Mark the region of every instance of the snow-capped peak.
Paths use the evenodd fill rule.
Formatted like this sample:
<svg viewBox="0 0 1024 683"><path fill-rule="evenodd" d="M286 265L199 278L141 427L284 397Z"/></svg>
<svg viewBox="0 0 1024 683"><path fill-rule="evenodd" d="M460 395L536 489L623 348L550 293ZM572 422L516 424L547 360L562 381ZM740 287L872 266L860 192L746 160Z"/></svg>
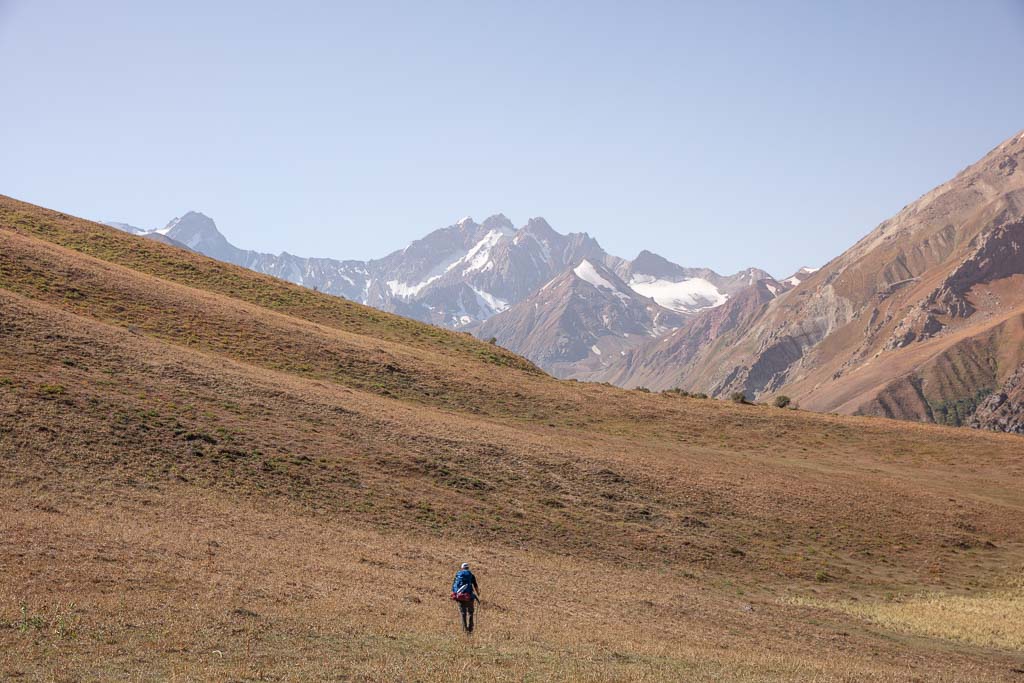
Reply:
<svg viewBox="0 0 1024 683"><path fill-rule="evenodd" d="M172 230L181 222L182 218L180 217L175 217L163 228L158 229L151 231L157 234L166 235Z"/></svg>
<svg viewBox="0 0 1024 683"><path fill-rule="evenodd" d="M610 291L618 299L623 302L629 302L631 297L628 293L623 291L609 280L588 260L584 259L580 264L573 269L573 273L580 279L596 288Z"/></svg>
<svg viewBox="0 0 1024 683"><path fill-rule="evenodd" d="M586 282L596 287L610 290L617 291L617 288L601 275L593 265L586 259L573 269L575 275Z"/></svg>
<svg viewBox="0 0 1024 683"><path fill-rule="evenodd" d="M809 276L819 270L818 268L805 267L800 268L794 275L782 281L783 283L794 287L798 285Z"/></svg>

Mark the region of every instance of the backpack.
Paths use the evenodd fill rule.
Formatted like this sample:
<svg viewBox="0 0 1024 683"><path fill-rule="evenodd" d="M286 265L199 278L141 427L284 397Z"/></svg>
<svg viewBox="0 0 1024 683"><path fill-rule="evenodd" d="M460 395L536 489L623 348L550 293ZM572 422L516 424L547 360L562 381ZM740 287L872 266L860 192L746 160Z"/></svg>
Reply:
<svg viewBox="0 0 1024 683"><path fill-rule="evenodd" d="M456 574L453 584L450 599L459 602L472 602L473 598L473 589L472 587L473 577L472 573L467 570L462 570Z"/></svg>

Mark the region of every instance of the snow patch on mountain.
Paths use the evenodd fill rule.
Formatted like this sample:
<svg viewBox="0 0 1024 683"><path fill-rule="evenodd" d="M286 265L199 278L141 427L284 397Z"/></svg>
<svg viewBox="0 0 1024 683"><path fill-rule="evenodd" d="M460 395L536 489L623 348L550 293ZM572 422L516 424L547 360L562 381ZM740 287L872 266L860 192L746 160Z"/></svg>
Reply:
<svg viewBox="0 0 1024 683"><path fill-rule="evenodd" d="M141 235L150 231L125 223L108 221L103 223L110 227L135 235Z"/></svg>
<svg viewBox="0 0 1024 683"><path fill-rule="evenodd" d="M506 310L509 306L508 302L498 298L488 292L479 290L474 287L470 287L476 295L481 303L482 307L489 309L493 313L497 313Z"/></svg>
<svg viewBox="0 0 1024 683"><path fill-rule="evenodd" d="M576 276L596 288L609 290L617 298L625 303L629 303L630 299L630 295L622 291L602 275L589 260L583 260L573 271Z"/></svg>
<svg viewBox="0 0 1024 683"><path fill-rule="evenodd" d="M573 271L579 278L596 287L607 289L613 291L617 291L615 287L610 282L600 275L594 266L587 260L583 260Z"/></svg>
<svg viewBox="0 0 1024 683"><path fill-rule="evenodd" d="M153 232L162 235L166 235L172 230L180 223L181 219L180 217L176 217L169 222L164 228L157 229L152 231Z"/></svg>
<svg viewBox="0 0 1024 683"><path fill-rule="evenodd" d="M442 275L434 275L422 281L412 285L395 280L386 281L386 285L392 294L399 297L406 298L416 296L421 290L434 281L440 278Z"/></svg>
<svg viewBox="0 0 1024 683"><path fill-rule="evenodd" d="M691 278L676 282L657 278L643 274L635 274L628 283L631 289L639 294L653 299L660 305L678 312L692 312L715 307L725 303L729 297L713 284L704 278Z"/></svg>
<svg viewBox="0 0 1024 683"><path fill-rule="evenodd" d="M819 270L820 268L802 267L791 277L782 281L784 283L794 287L798 285L809 276Z"/></svg>
<svg viewBox="0 0 1024 683"><path fill-rule="evenodd" d="M471 248L467 254L458 262L453 267L459 263L465 263L466 265L462 272L463 275L478 271L485 272L493 267L493 263L490 259L491 249L505 236L504 232L497 230L491 230L485 235L483 239Z"/></svg>
<svg viewBox="0 0 1024 683"><path fill-rule="evenodd" d="M488 268L490 260L490 250L505 234L498 230L491 230L482 239L465 253L456 252L434 267L424 279L417 283L409 283L397 280L390 280L385 283L392 295L408 299L416 296L425 288L448 273L463 265L467 266L461 273L465 275L477 271L485 272L494 266L492 262Z"/></svg>

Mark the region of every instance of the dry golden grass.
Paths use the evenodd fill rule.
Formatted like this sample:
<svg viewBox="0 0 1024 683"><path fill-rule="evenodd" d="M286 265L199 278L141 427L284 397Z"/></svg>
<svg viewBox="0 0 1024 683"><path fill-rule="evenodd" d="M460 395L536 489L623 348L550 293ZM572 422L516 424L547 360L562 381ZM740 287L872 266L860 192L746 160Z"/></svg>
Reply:
<svg viewBox="0 0 1024 683"><path fill-rule="evenodd" d="M709 591L699 582L667 569L623 569L567 557L412 537L398 537L312 519L285 506L262 509L219 495L205 495L173 486L95 511L57 508L35 496L6 501L0 540L6 580L0 590L0 622L6 625L0 668L8 677L41 680L427 680L630 680L739 680L896 681L926 675L928 680L1000 680L991 662L935 652L936 661L878 638L852 632L841 620L803 620L800 609ZM469 638L458 632L456 610L444 596L453 558L472 557L484 584L477 632ZM622 590L623 582L655 588L641 597Z"/></svg>
<svg viewBox="0 0 1024 683"><path fill-rule="evenodd" d="M999 591L986 591L976 595L930 594L897 597L889 600L860 602L838 601L833 602L796 599L794 603L836 610L890 630L930 637L958 641L976 646L1024 652L1024 591L1018 588Z"/></svg>
<svg viewBox="0 0 1024 683"><path fill-rule="evenodd" d="M847 418L642 393L554 380L512 355L466 337L421 325L12 200L0 202L0 679L69 681L118 680L1015 680L1024 664L1020 649L906 628L909 611L889 619L797 604L876 604L888 594L928 592L970 622L969 604L950 597L1005 588L1024 565L1024 459L1020 438L863 418ZM445 592L453 567L465 558L478 564L485 598L479 631L467 641Z"/></svg>

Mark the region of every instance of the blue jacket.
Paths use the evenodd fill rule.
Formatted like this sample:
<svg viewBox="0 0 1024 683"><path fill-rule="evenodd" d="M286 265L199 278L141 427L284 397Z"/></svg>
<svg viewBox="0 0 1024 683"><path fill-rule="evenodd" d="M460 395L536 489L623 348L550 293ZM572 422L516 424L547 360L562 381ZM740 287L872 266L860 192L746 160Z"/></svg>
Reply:
<svg viewBox="0 0 1024 683"><path fill-rule="evenodd" d="M470 570L464 569L456 573L452 586L452 592L458 592L458 589L465 586L469 586L469 590L476 598L476 591L478 588L478 584L476 578Z"/></svg>

